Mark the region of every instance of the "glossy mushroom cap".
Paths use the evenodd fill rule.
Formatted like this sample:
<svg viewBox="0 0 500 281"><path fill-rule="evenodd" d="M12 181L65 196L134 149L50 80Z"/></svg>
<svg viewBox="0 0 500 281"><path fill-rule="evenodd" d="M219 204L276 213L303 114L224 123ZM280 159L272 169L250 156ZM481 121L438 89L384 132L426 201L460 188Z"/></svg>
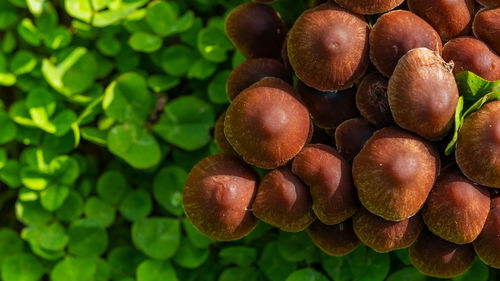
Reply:
<svg viewBox="0 0 500 281"><path fill-rule="evenodd" d="M488 9L479 11L476 15L474 19L473 26L473 31L475 36L484 42L500 56L500 8L496 8L494 9Z"/></svg>
<svg viewBox="0 0 500 281"><path fill-rule="evenodd" d="M423 206L439 172L440 162L438 153L432 144L415 135L395 127L388 127L378 131L370 138L361 151L354 159L352 172L355 185L358 191L359 198L364 207L372 213L387 220L400 221L415 215Z"/></svg>
<svg viewBox="0 0 500 281"><path fill-rule="evenodd" d="M382 75L375 72L365 76L358 87L356 95L356 105L362 116L371 123L379 127L383 127L395 124L390 109L387 95L388 79Z"/></svg>
<svg viewBox="0 0 500 281"><path fill-rule="evenodd" d="M254 59L249 59L234 68L227 80L226 89L229 100L233 100L237 95L250 86L255 83L266 77L274 77L279 78L292 85L293 80L291 74L282 63L274 59L264 58L256 58Z"/></svg>
<svg viewBox="0 0 500 281"><path fill-rule="evenodd" d="M453 39L446 43L443 49L443 59L447 61L453 61L454 63L453 74L455 75L464 71L470 71L482 77L487 80L493 81L500 80L500 56L494 53L486 44L479 40L471 37L459 37Z"/></svg>
<svg viewBox="0 0 500 281"><path fill-rule="evenodd" d="M202 233L215 240L227 241L239 239L251 232L256 225L258 221L251 212L251 208L257 189L258 177L252 168L233 156L225 154L217 154L205 158L195 165L189 174L183 190L183 202L185 213L195 227Z"/></svg>
<svg viewBox="0 0 500 281"><path fill-rule="evenodd" d="M299 80L297 84L297 92L300 94L301 98L311 114L313 123L320 128L331 129L335 128L346 120L359 116L359 114L355 103L356 93L356 89L354 86L348 89L340 91L328 92L319 91L306 85Z"/></svg>
<svg viewBox="0 0 500 281"><path fill-rule="evenodd" d="M451 278L459 275L469 269L472 265L476 256L472 244L468 244L460 245L452 243L438 237L427 230L424 230L420 235L416 243L411 246L409 250L409 254L410 260L414 267L425 275L441 278Z"/></svg>
<svg viewBox="0 0 500 281"><path fill-rule="evenodd" d="M352 183L351 168L347 161L333 148L322 144L312 144L306 146L295 158L292 165L292 172L298 176L304 182L309 186L313 202L313 209L315 214L322 223L330 225L337 224L348 219L355 213L359 206L355 188Z"/></svg>
<svg viewBox="0 0 500 281"><path fill-rule="evenodd" d="M469 180L454 166L446 169L442 172L431 192L423 209L423 218L429 230L440 237L453 243L460 244L470 243L477 237L483 228L490 209L490 199L488 189L480 186Z"/></svg>
<svg viewBox="0 0 500 281"><path fill-rule="evenodd" d="M366 120L361 118L353 118L345 121L336 128L335 133L335 141L338 152L349 162L359 153L365 144L368 139L372 136L376 129Z"/></svg>
<svg viewBox="0 0 500 281"><path fill-rule="evenodd" d="M247 58L257 58L262 57L279 59L281 50L287 31L285 24L277 12L269 5L257 3L245 3L233 9L226 19L225 27L226 33L237 49Z"/></svg>
<svg viewBox="0 0 500 281"><path fill-rule="evenodd" d="M473 245L478 256L484 263L490 266L495 268L500 269L500 239L497 238L500 237L500 197L495 197L497 198L492 198L490 206L491 207L486 222L482 231L473 243Z"/></svg>
<svg viewBox="0 0 500 281"><path fill-rule="evenodd" d="M411 11L419 16L429 23L439 34L444 42L457 36L468 34L471 28L472 22L474 18L475 6L474 0L456 0L452 1L446 0L408 0L408 5Z"/></svg>
<svg viewBox="0 0 500 281"><path fill-rule="evenodd" d="M369 37L370 47L370 59L380 73L387 77L391 76L400 58L412 49L424 47L440 53L441 55L442 45L441 40L438 33L425 21L416 15L408 11L396 10L385 14L380 17L374 25Z"/></svg>
<svg viewBox="0 0 500 281"><path fill-rule="evenodd" d="M307 228L315 219L312 209L312 200L309 192L309 188L296 176L291 172L289 168L280 168L270 172L263 177L259 186L255 200L252 206L253 213L256 217L265 222L279 228L284 231L293 232L298 232Z"/></svg>
<svg viewBox="0 0 500 281"><path fill-rule="evenodd" d="M386 12L391 10L401 4L405 0L355 0L357 1L349 0L335 0L339 5L349 10L358 14L365 15L377 14Z"/></svg>
<svg viewBox="0 0 500 281"><path fill-rule="evenodd" d="M362 17L338 6L330 1L319 6L306 11L297 19L288 36L287 47L289 61L299 79L309 86L322 91L332 91L349 88L357 80L362 77L368 65L368 40L369 30L368 25Z"/></svg>
<svg viewBox="0 0 500 281"><path fill-rule="evenodd" d="M397 222L384 220L384 219L373 214L364 208L361 208L352 218L354 230L358 238L369 247L378 252L388 252L394 250L408 248L415 242L424 226L420 213L418 213L410 218Z"/></svg>
<svg viewBox="0 0 500 281"><path fill-rule="evenodd" d="M308 111L292 88L284 82L279 83L277 78L269 80L262 80L238 95L228 107L224 124L225 136L236 152L248 163L266 169L274 169L287 163L300 151L310 136L311 122Z"/></svg>
<svg viewBox="0 0 500 281"><path fill-rule="evenodd" d="M466 117L462 126L458 134L458 138L456 148L456 159L459 166L463 173L471 180L485 186L496 188L500 188L500 158L497 156L500 155L500 101L493 101L486 104L479 110Z"/></svg>
<svg viewBox="0 0 500 281"><path fill-rule="evenodd" d="M317 220L306 230L309 236L315 245L328 255L335 256L342 256L348 254L356 249L360 243L360 242L353 230L352 221L350 220L334 225L326 225Z"/></svg>
<svg viewBox="0 0 500 281"><path fill-rule="evenodd" d="M434 52L425 48L418 48L410 51L400 59L389 81L388 88L388 99L393 117L397 124L403 128L413 132L429 140L438 140L442 138L451 130L454 119L456 107L458 102L459 94L456 82L451 70L451 66L447 64Z"/></svg>

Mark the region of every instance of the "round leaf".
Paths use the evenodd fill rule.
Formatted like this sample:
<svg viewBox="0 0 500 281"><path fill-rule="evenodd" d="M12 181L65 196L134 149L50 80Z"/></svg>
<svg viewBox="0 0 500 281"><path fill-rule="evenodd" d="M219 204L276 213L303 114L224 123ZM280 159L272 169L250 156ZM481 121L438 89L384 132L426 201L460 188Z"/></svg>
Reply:
<svg viewBox="0 0 500 281"><path fill-rule="evenodd" d="M96 221L89 219L82 219L75 221L70 225L68 233L70 238L69 245L69 252L75 255L83 257L89 257L96 256L100 255L105 252L108 244L108 237L105 229Z"/></svg>
<svg viewBox="0 0 500 281"><path fill-rule="evenodd" d="M137 269L137 281L155 281L159 280L170 281L178 281L174 267L167 261L161 261L148 259L141 263Z"/></svg>
<svg viewBox="0 0 500 281"><path fill-rule="evenodd" d="M157 173L154 180L153 185L153 193L154 197L159 204L167 210L174 215L179 216L183 214L182 197L182 192L184 184L187 178L187 172L180 167L174 166L170 166L164 168Z"/></svg>
<svg viewBox="0 0 500 281"><path fill-rule="evenodd" d="M153 258L162 260L171 257L176 251L179 245L181 234L179 221L174 219L164 218L149 218L135 222L132 227L132 239L137 248L142 251L147 255Z"/></svg>
<svg viewBox="0 0 500 281"><path fill-rule="evenodd" d="M52 281L85 281L89 280L96 272L97 268L97 264L96 259L89 258L73 257L67 257L57 264L56 264L52 271L50 275Z"/></svg>
<svg viewBox="0 0 500 281"><path fill-rule="evenodd" d="M136 51L140 52L151 53L157 51L162 45L162 39L159 37L155 35L146 32L138 31L140 32L136 32L130 37L129 41L129 45Z"/></svg>
<svg viewBox="0 0 500 281"><path fill-rule="evenodd" d="M119 206L119 210L122 216L128 220L132 221L136 221L147 217L151 213L152 209L152 201L149 193L143 190L138 189L128 191Z"/></svg>
<svg viewBox="0 0 500 281"><path fill-rule="evenodd" d="M115 209L108 203L96 197L92 197L87 200L84 208L84 212L87 218L95 220L99 222L102 227L107 227L111 226L115 219Z"/></svg>
<svg viewBox="0 0 500 281"><path fill-rule="evenodd" d="M198 267L206 261L209 256L209 248L198 248L193 245L188 238L182 238L180 245L177 251L173 257L173 261L178 265L185 268L191 268L193 269Z"/></svg>
<svg viewBox="0 0 500 281"><path fill-rule="evenodd" d="M305 268L294 272L285 280L288 281L329 281L324 275L315 270L311 268Z"/></svg>
<svg viewBox="0 0 500 281"><path fill-rule="evenodd" d="M165 108L165 113L160 120L154 127L154 131L166 141L187 150L194 150L202 147L207 144L211 140L210 131L214 125L215 119L215 114L210 104L192 96L183 96L169 103Z"/></svg>
<svg viewBox="0 0 500 281"><path fill-rule="evenodd" d="M102 199L107 202L115 205L119 203L122 198L129 188L125 178L120 172L112 170L113 171L107 171L99 177L97 184L97 192Z"/></svg>
<svg viewBox="0 0 500 281"><path fill-rule="evenodd" d="M37 281L43 276L45 272L44 268L37 258L31 254L27 253L20 253L7 258L3 263L1 272L2 280L7 281Z"/></svg>

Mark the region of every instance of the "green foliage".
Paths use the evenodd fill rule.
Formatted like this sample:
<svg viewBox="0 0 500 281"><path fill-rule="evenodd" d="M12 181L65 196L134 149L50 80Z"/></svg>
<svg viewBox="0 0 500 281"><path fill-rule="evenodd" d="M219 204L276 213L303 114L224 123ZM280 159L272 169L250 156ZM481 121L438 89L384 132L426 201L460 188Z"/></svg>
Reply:
<svg viewBox="0 0 500 281"><path fill-rule="evenodd" d="M305 233L284 233L262 222L249 236L238 241L223 243L214 241L201 234L185 216L182 204L182 190L189 171L200 159L216 151L212 136L215 120L227 105L226 82L232 68L245 60L224 35L224 19L228 11L245 0L1 0L0 5L0 181L0 207L2 211L0 235L0 276L4 281L135 281L222 281L385 280L430 280L411 267L406 249L389 254L377 253L363 246L343 257L332 257L320 252ZM479 108L485 101L498 98L498 84L485 81L467 72L456 77L464 100L457 110L457 131L465 115ZM289 27L310 1L277 0L273 4ZM496 277L495 272L477 260L472 269L453 280L485 280Z"/></svg>

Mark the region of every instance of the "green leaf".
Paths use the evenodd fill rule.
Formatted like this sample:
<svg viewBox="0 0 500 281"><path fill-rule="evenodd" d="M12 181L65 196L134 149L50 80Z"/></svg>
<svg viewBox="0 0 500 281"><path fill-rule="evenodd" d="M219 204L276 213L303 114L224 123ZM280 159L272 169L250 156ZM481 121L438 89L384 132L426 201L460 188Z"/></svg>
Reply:
<svg viewBox="0 0 500 281"><path fill-rule="evenodd" d="M49 48L55 50L63 48L67 46L71 43L72 37L70 31L66 28L62 26L58 26L58 27L51 29L44 36L44 44Z"/></svg>
<svg viewBox="0 0 500 281"><path fill-rule="evenodd" d="M152 167L158 164L161 159L161 153L160 148L155 138L148 132L144 129L142 129L130 123L124 123L126 124L116 126L111 129L108 135L107 141L108 149L114 154L120 157L133 167L139 169L144 169Z"/></svg>
<svg viewBox="0 0 500 281"><path fill-rule="evenodd" d="M229 76L231 73L231 71L226 70L221 72L220 72L213 78L208 87L208 95L211 101L215 103L225 104L230 102L229 101L226 91L226 86L227 80Z"/></svg>
<svg viewBox="0 0 500 281"><path fill-rule="evenodd" d="M91 21L93 12L91 8L91 4L89 0L65 0L65 9L69 15L85 22L88 23Z"/></svg>
<svg viewBox="0 0 500 281"><path fill-rule="evenodd" d="M379 281L385 280L389 272L390 266L390 261L388 253L378 253L364 246L360 246L350 254L348 256L347 262L354 276L353 281Z"/></svg>
<svg viewBox="0 0 500 281"><path fill-rule="evenodd" d="M60 93L66 96L84 93L94 82L97 71L97 63L94 56L82 47L77 47L70 52L57 66L53 64L51 60L45 58L42 63L42 72L44 77L51 86Z"/></svg>
<svg viewBox="0 0 500 281"><path fill-rule="evenodd" d="M310 252L315 250L315 245L311 241L307 234L304 232L293 233L280 231L278 239L278 248L280 253L282 257L291 262L298 262L306 259L306 258Z"/></svg>
<svg viewBox="0 0 500 281"><path fill-rule="evenodd" d="M27 4L28 7L31 13L35 16L40 16L43 11L43 4L44 4L46 0L26 0Z"/></svg>
<svg viewBox="0 0 500 281"><path fill-rule="evenodd" d="M1 181L7 185L8 187L13 188L19 187L21 185L20 168L19 163L15 160L7 160L4 166L0 171L0 181Z"/></svg>
<svg viewBox="0 0 500 281"><path fill-rule="evenodd" d="M492 82L494 81L488 81L473 73L469 71L465 71L458 74L456 76L457 85L461 96L463 96L466 102L470 101L474 102L481 98L485 95L491 92L496 91L500 91L500 81Z"/></svg>
<svg viewBox="0 0 500 281"><path fill-rule="evenodd" d="M26 106L31 117L35 125L41 129L50 133L55 133L56 127L49 121L50 117L54 114L56 107L56 103L55 98L51 92L43 88L36 88L28 93L26 100Z"/></svg>
<svg viewBox="0 0 500 281"><path fill-rule="evenodd" d="M0 30L3 30L8 28L12 26L19 20L19 16L17 12L16 8L6 1L0 1Z"/></svg>
<svg viewBox="0 0 500 281"><path fill-rule="evenodd" d="M134 12L134 10L148 2L150 0L135 0L131 1L123 1L118 5L111 5L109 9L101 11L96 13L92 21L93 26L99 27L103 27L111 25L121 20L130 14Z"/></svg>
<svg viewBox="0 0 500 281"><path fill-rule="evenodd" d="M114 0L92 0L92 7L96 10L100 10L105 8Z"/></svg>
<svg viewBox="0 0 500 281"><path fill-rule="evenodd" d="M26 42L31 45L35 47L37 47L41 45L41 36L40 32L37 28L29 18L24 18L21 22L17 27L17 31L20 37Z"/></svg>
<svg viewBox="0 0 500 281"><path fill-rule="evenodd" d="M90 280L96 272L97 268L97 260L92 258L72 257L67 257L61 261L55 265L50 275L52 281L85 281Z"/></svg>
<svg viewBox="0 0 500 281"><path fill-rule="evenodd" d="M15 124L6 112L2 110L0 110L0 145L7 143L11 141L16 138L17 132L17 128Z"/></svg>
<svg viewBox="0 0 500 281"><path fill-rule="evenodd" d="M100 176L97 183L97 192L102 199L110 204L117 205L121 200L125 194L130 188L125 178L121 173L117 171L111 170L112 171L107 171Z"/></svg>
<svg viewBox="0 0 500 281"><path fill-rule="evenodd" d="M426 276L422 274L416 269L413 267L407 267L391 273L387 279L387 281L423 281L427 280Z"/></svg>
<svg viewBox="0 0 500 281"><path fill-rule="evenodd" d="M0 265L9 257L19 253L23 252L24 248L24 243L16 232L10 228L1 228L0 231Z"/></svg>
<svg viewBox="0 0 500 281"><path fill-rule="evenodd" d="M147 258L143 254L134 248L127 246L122 247L114 248L109 253L107 257L108 263L110 265L112 278L114 280L121 280L126 278L124 277L130 277L135 276L136 272L136 268Z"/></svg>
<svg viewBox="0 0 500 281"><path fill-rule="evenodd" d="M408 249L399 249L401 250L397 250L393 251L399 259L400 260L406 265L411 265L411 261L409 257L409 254Z"/></svg>
<svg viewBox="0 0 500 281"><path fill-rule="evenodd" d="M73 158L64 154L63 156L59 156L51 160L49 165L49 169L54 176L56 177L59 182L65 184L69 185L74 183L77 179L80 172L78 162Z"/></svg>
<svg viewBox="0 0 500 281"><path fill-rule="evenodd" d="M45 249L54 251L63 250L69 241L69 237L66 232L66 229L62 225L57 222L52 223L52 224L45 226L40 229L39 243L41 247L45 248Z"/></svg>
<svg viewBox="0 0 500 281"><path fill-rule="evenodd" d="M197 230L192 224L189 219L185 218L182 221L183 226L184 230L186 233L191 242L195 247L202 248L206 248L212 243L212 239L209 238Z"/></svg>
<svg viewBox="0 0 500 281"><path fill-rule="evenodd" d="M218 28L209 26L201 30L198 34L198 49L203 57L210 61L217 63L224 62L227 58L227 52L233 49L232 45L227 38L224 31Z"/></svg>
<svg viewBox="0 0 500 281"><path fill-rule="evenodd" d="M77 118L75 112L69 109L65 109L55 115L51 122L55 127L55 132L53 133L57 136L62 136L69 132L71 129L72 125L76 122Z"/></svg>
<svg viewBox="0 0 500 281"><path fill-rule="evenodd" d="M209 78L217 69L217 64L202 58L200 58L193 64L191 66L188 73L188 78L194 78L202 80Z"/></svg>
<svg viewBox="0 0 500 281"><path fill-rule="evenodd" d="M120 52L121 48L120 41L118 41L112 33L104 33L97 41L96 46L100 52L104 55L109 56L115 56Z"/></svg>
<svg viewBox="0 0 500 281"><path fill-rule="evenodd" d="M291 274L286 280L287 281L328 281L328 280L324 275L317 271L311 268L303 268Z"/></svg>
<svg viewBox="0 0 500 281"><path fill-rule="evenodd" d="M141 219L145 218L151 213L152 209L152 201L149 193L141 189L133 189L128 191L119 206L119 210L122 216L128 220L133 221L137 221Z"/></svg>
<svg viewBox="0 0 500 281"><path fill-rule="evenodd" d="M159 280L166 281L178 281L174 267L170 263L169 261L162 261L149 259L141 263L137 269L137 281L155 281Z"/></svg>
<svg viewBox="0 0 500 281"><path fill-rule="evenodd" d="M46 210L50 211L54 211L61 207L68 196L70 191L69 187L65 185L56 184L50 186L44 190L40 194L40 199L41 204Z"/></svg>
<svg viewBox="0 0 500 281"><path fill-rule="evenodd" d="M97 221L89 219L81 219L73 222L70 226L68 231L70 239L69 244L69 252L77 256L84 257L91 257L98 256L105 252L108 244L108 237L106 231Z"/></svg>
<svg viewBox="0 0 500 281"><path fill-rule="evenodd" d="M165 36L169 34L170 27L175 23L177 16L177 11L175 10L170 2L162 1L153 1L148 7L146 15L146 20L150 26L154 31L156 33L162 36Z"/></svg>
<svg viewBox="0 0 500 281"><path fill-rule="evenodd" d="M237 265L242 267L251 265L257 258L257 250L253 248L242 246L234 246L232 247L227 247L222 249L219 253L219 258L221 258L223 263L227 264L229 263L233 263Z"/></svg>
<svg viewBox="0 0 500 281"><path fill-rule="evenodd" d="M235 267L231 268L225 269L219 277L218 281L227 281L238 280L253 281L257 281L262 280L260 276L260 273L256 268L252 267Z"/></svg>
<svg viewBox="0 0 500 281"><path fill-rule="evenodd" d="M294 263L286 260L280 255L278 247L278 243L273 241L269 243L265 246L263 250L260 258L258 262L259 267L270 281L285 281L290 274L295 271L297 265Z"/></svg>
<svg viewBox="0 0 500 281"><path fill-rule="evenodd" d="M129 44L135 51L140 52L151 53L156 51L161 48L162 44L162 39L159 37L155 35L145 32L139 31L132 34L129 40Z"/></svg>
<svg viewBox="0 0 500 281"><path fill-rule="evenodd" d="M42 235L44 235L44 228L47 226L41 226L39 227L35 226L24 228L20 236L28 242L33 253L46 260L55 260L59 259L64 256L64 250L55 250L55 251L47 249L41 246Z"/></svg>
<svg viewBox="0 0 500 281"><path fill-rule="evenodd" d="M215 114L210 104L192 96L183 96L169 103L165 108L165 113L160 120L154 127L154 131L166 141L187 150L194 150L203 147L211 140L210 131L214 125L215 119Z"/></svg>
<svg viewBox="0 0 500 281"><path fill-rule="evenodd" d="M164 168L157 173L154 180L153 185L153 194L156 201L163 207L168 211L174 215L178 216L182 215L184 211L182 204L182 192L185 182L187 178L187 172L180 167L176 166L170 166Z"/></svg>
<svg viewBox="0 0 500 281"><path fill-rule="evenodd" d="M81 134L82 138L88 141L101 146L107 146L107 137L108 133L106 131L102 131L98 129L91 127L85 127L80 129Z"/></svg>
<svg viewBox="0 0 500 281"><path fill-rule="evenodd" d="M78 193L74 191L70 191L70 192L61 206L57 209L56 214L57 218L62 221L66 222L70 222L78 218L82 214L83 210L83 199Z"/></svg>
<svg viewBox="0 0 500 281"><path fill-rule="evenodd" d="M115 219L115 210L112 205L96 197L91 197L85 202L84 212L87 218L95 220L99 222L101 226L105 228L111 226Z"/></svg>
<svg viewBox="0 0 500 281"><path fill-rule="evenodd" d="M321 264L323 268L332 279L336 281L348 281L352 279L353 275L348 266L345 257L338 257L332 256L322 253L321 256Z"/></svg>
<svg viewBox="0 0 500 281"><path fill-rule="evenodd" d="M209 248L198 248L193 245L188 238L183 237L181 240L180 245L178 249L173 257L173 261L178 265L185 268L189 268L194 269L198 267L202 264L208 259L209 255Z"/></svg>
<svg viewBox="0 0 500 281"><path fill-rule="evenodd" d="M43 266L34 255L27 253L18 253L8 258L3 262L1 272L2 280L7 281L36 281L40 279L44 274L45 270Z"/></svg>
<svg viewBox="0 0 500 281"><path fill-rule="evenodd" d="M137 73L130 72L121 75L106 88L105 95L103 101L103 108L107 115L121 122L128 121L132 121L141 124L148 116L153 105L153 98L147 87L145 79Z"/></svg>
<svg viewBox="0 0 500 281"><path fill-rule="evenodd" d="M13 73L17 75L19 75L31 72L36 66L37 64L37 59L33 53L29 51L25 50L21 50L14 54L14 55L11 61L10 62L10 68Z"/></svg>
<svg viewBox="0 0 500 281"><path fill-rule="evenodd" d="M179 220L167 218L148 218L146 219L140 220L134 223L132 227L132 239L136 247L150 257L162 260L167 259L175 253L180 243L181 233Z"/></svg>
<svg viewBox="0 0 500 281"><path fill-rule="evenodd" d="M161 57L161 65L164 71L169 74L175 76L183 76L196 61L198 56L197 52L191 48L180 44L175 45L171 46L164 50Z"/></svg>
<svg viewBox="0 0 500 281"><path fill-rule="evenodd" d="M148 78L148 85L153 91L157 93L166 91L175 87L181 83L180 79L175 77L160 75L153 75L149 77Z"/></svg>
<svg viewBox="0 0 500 281"><path fill-rule="evenodd" d="M489 269L487 265L482 262L479 258L476 258L474 262L474 263L470 269L456 277L452 278L453 281L485 281L489 280Z"/></svg>

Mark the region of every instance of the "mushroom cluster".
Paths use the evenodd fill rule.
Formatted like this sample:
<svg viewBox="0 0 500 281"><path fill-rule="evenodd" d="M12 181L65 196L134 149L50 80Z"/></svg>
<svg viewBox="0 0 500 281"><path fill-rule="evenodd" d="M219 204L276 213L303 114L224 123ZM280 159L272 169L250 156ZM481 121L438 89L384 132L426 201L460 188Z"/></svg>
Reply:
<svg viewBox="0 0 500 281"><path fill-rule="evenodd" d="M348 0L320 1L301 14L289 29L267 0L242 4L229 14L226 21L226 34L247 60L234 69L227 80L227 94L231 103L215 124L214 137L221 153L204 158L191 171L184 187L183 200L186 214L196 228L213 239L225 241L239 239L252 231L259 220L289 232L306 231L314 243L327 254L338 256L350 253L362 242L379 253L408 248L412 264L425 275L444 278L456 276L470 268L476 256L491 267L500 268L500 198L496 191L500 186L500 101L491 101L465 119L459 131L455 155L446 158L442 152L443 141L451 133L460 96L454 74L470 71L490 81L500 80L500 0L470 0Z"/></svg>

